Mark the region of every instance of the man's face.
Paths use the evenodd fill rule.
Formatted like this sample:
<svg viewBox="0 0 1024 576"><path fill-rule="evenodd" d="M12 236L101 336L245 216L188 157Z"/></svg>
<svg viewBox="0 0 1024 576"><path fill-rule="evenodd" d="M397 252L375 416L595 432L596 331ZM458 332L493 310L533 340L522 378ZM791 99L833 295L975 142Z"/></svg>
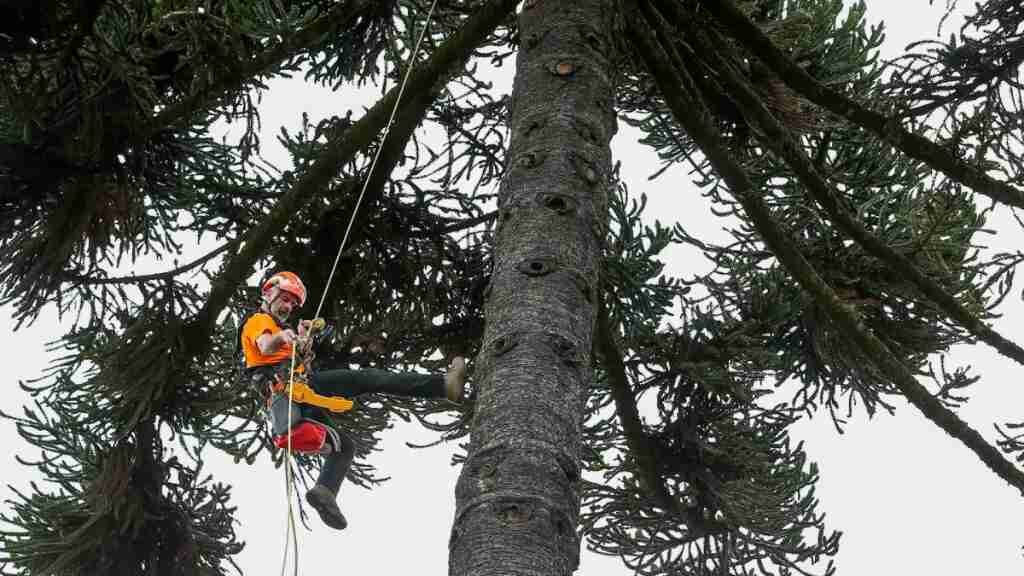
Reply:
<svg viewBox="0 0 1024 576"><path fill-rule="evenodd" d="M269 302L269 311L275 318L282 322L287 320L294 308L299 307L299 299L291 293L282 290L278 290L277 295Z"/></svg>

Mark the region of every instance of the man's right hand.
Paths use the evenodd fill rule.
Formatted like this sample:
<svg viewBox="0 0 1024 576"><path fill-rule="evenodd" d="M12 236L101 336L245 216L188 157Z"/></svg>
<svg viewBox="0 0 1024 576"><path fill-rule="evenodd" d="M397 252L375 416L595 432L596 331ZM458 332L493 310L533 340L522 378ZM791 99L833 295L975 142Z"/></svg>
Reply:
<svg viewBox="0 0 1024 576"><path fill-rule="evenodd" d="M279 349L284 345L291 345L296 341L297 337L296 333L291 329L283 329L275 334L275 338L277 339L277 344L276 348Z"/></svg>
<svg viewBox="0 0 1024 576"><path fill-rule="evenodd" d="M272 354L280 350L282 346L293 343L298 338L292 329L286 329L277 332L272 335L268 333L263 334L258 338L256 343L259 348L261 353L267 355Z"/></svg>

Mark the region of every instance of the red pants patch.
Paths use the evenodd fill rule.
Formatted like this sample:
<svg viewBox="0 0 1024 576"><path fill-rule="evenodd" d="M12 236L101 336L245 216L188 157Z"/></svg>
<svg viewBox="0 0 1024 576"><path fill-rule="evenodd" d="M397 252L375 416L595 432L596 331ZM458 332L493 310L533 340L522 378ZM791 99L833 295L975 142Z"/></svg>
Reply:
<svg viewBox="0 0 1024 576"><path fill-rule="evenodd" d="M302 421L290 429L288 433L273 437L273 442L278 448L287 449L290 439L292 451L306 454L311 453L319 453L323 447L327 436L326 428L320 424L308 421Z"/></svg>

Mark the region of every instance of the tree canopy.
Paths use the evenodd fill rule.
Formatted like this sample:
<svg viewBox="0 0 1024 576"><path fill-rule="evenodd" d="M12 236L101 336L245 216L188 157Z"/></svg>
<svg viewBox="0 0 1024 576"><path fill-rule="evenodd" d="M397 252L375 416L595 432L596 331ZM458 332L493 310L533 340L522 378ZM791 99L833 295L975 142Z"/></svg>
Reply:
<svg viewBox="0 0 1024 576"><path fill-rule="evenodd" d="M20 327L52 307L74 326L54 344L59 356L37 381L24 383L35 403L13 419L23 437L43 451L32 492L14 494L0 543L3 574L227 574L239 549L229 486L203 474L203 455L217 449L248 463L267 457L306 473L317 463L306 456L287 463L269 441L256 393L239 379L238 325L257 305L262 274L282 267L299 272L336 332L319 344L317 363L438 371L456 353L485 362L517 344L500 338L483 343L497 249L523 207L506 201L509 174L544 163L537 151L510 151L515 100L486 81L532 49L552 76L569 80L608 68L611 89L597 97L670 167L686 166L712 214L729 227L730 240L721 244L651 219L637 185L573 155L577 178L608 191L592 235L599 240L599 281L569 280L595 310L592 375L583 385L580 463L564 467L579 500L579 533L584 544L642 574L752 574L831 573L842 527L826 526L814 491L819 469L788 431L801 417L825 411L839 428L852 413L888 410L902 397L1004 481L1024 493L1024 422L997 422L998 438L986 437L957 415L982 375L943 362L953 345L977 343L1022 364L1024 349L991 327L1013 284L1022 253L991 251L983 242L993 210L1023 207L1019 71L1024 58L1024 8L1012 0L986 0L946 41L922 41L893 63L878 61L883 30L866 24L864 3L838 0L621 0L600 3L607 22L551 22L523 33L514 0L93 0L7 3L0 13L0 177L0 304L13 306ZM284 170L261 156L259 97L272 77L295 75L343 95L354 86L379 86L381 100L364 111L339 107L332 117L277 135L292 159ZM463 405L375 397L337 419L366 457L394 418L418 421L445 440L466 441L479 408L476 395ZM709 259L712 272L686 277L665 274L664 252L685 247ZM559 216L576 217L581 202L574 196L549 192L529 201ZM545 35L570 24L579 44L549 51ZM383 481L372 467L358 459L351 480L366 487ZM593 122L572 121L582 142L601 140ZM579 352L557 339L547 343L570 365ZM154 259L168 264L164 272L139 274L134 267ZM359 198L358 216L343 253L336 253ZM526 0L519 11L544 10L554 0ZM209 248L203 256L181 261L196 243ZM327 283L336 254L344 274ZM430 13L424 46L413 49Z"/></svg>

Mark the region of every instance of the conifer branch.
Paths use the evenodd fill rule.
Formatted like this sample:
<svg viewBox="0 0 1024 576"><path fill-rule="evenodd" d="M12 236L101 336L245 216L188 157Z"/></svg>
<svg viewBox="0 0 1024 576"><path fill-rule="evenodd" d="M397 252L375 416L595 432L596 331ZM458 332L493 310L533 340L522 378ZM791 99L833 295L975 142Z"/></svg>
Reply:
<svg viewBox="0 0 1024 576"><path fill-rule="evenodd" d="M701 5L728 29L734 39L755 55L790 87L812 102L870 132L909 156L996 201L1024 209L1024 191L990 177L978 168L969 165L941 146L922 136L913 133L900 126L898 119L880 114L820 83L790 59L752 22L729 0L701 0ZM673 2L663 2L667 7Z"/></svg>
<svg viewBox="0 0 1024 576"><path fill-rule="evenodd" d="M285 38L278 44L260 53L250 60L230 70L222 71L211 85L198 90L168 105L154 115L127 139L119 150L141 148L150 139L159 133L183 122L188 122L197 113L215 106L225 95L241 90L258 76L269 73L298 53L316 46L331 30L347 28L357 19L376 8L375 0L342 0L324 14ZM66 132L76 126L79 119L77 114L65 118L50 128L50 138L71 136ZM48 161L74 166L58 148L48 147L44 151ZM119 92L101 94L96 97L111 99L119 96Z"/></svg>
<svg viewBox="0 0 1024 576"><path fill-rule="evenodd" d="M191 94L159 112L142 131L137 140L142 142L158 132L190 118L197 112L214 105L224 95L241 89L256 76L270 72L297 53L317 45L331 30L347 28L353 21L376 7L377 3L373 0L343 0L309 24L288 37L272 48L258 55L246 64L220 76L215 84Z"/></svg>
<svg viewBox="0 0 1024 576"><path fill-rule="evenodd" d="M999 65L990 68L975 78L970 83L961 86L948 95L928 103L909 109L902 114L903 117L914 117L928 114L944 106L954 103L961 104L968 101L973 101L986 96L988 91L979 89L998 79L1002 78L1016 70L1024 63L1024 45L1020 45L1009 53L1005 60Z"/></svg>
<svg viewBox="0 0 1024 576"><path fill-rule="evenodd" d="M730 155L720 133L713 125L706 105L699 98L695 84L686 72L672 66L665 48L659 43L651 29L627 19L630 37L675 118L698 145L741 204L764 241L798 283L869 360L892 381L905 397L930 420L970 449L996 474L1024 494L1024 472L1018 469L976 431L945 406L917 381L913 373L889 351L878 338L866 330L859 316L852 307L845 305L801 253L791 238L776 221L742 166ZM657 28L659 23L653 21L652 27Z"/></svg>
<svg viewBox="0 0 1024 576"><path fill-rule="evenodd" d="M490 223L497 220L498 212L495 210L474 217L452 221L440 218L435 219L433 222L423 222L430 227L423 230L410 232L409 236L413 238L419 238L430 237L434 235L446 235L470 229L480 225Z"/></svg>
<svg viewBox="0 0 1024 576"><path fill-rule="evenodd" d="M271 241L273 237L302 206L315 196L318 191L325 190L343 165L354 157L357 152L368 147L386 125L399 93L399 86L395 86L358 121L347 128L335 127L327 137L328 145L322 154L287 193L281 196L274 208L243 237L241 250L230 259L214 281L206 304L200 313L197 328L205 341L218 314L227 304L237 285L250 275L254 265ZM453 66L464 61L513 9L517 2L513 0L491 0L468 19L462 28L435 51L429 60L422 63L411 76L406 92L413 95L431 91Z"/></svg>
<svg viewBox="0 0 1024 576"><path fill-rule="evenodd" d="M628 380L622 354L614 340L607 309L602 298L599 303L595 339L595 343L600 353L619 420L630 452L636 463L643 487L658 505L674 516L685 519L692 539L727 532L727 527L716 522L703 519L698 509L689 509L682 506L679 500L671 495L658 469L656 454L643 426L632 390Z"/></svg>
<svg viewBox="0 0 1024 576"><path fill-rule="evenodd" d="M758 128L757 133L762 144L771 150L789 166L818 203L843 232L853 239L870 254L887 264L913 284L944 312L976 337L985 342L1007 357L1024 365L1024 349L986 325L933 279L920 270L911 259L895 250L864 227L842 203L840 194L821 175L791 132L773 116L749 85L712 46L725 46L722 38L710 39L692 26L688 37L699 51L707 57L744 116Z"/></svg>

